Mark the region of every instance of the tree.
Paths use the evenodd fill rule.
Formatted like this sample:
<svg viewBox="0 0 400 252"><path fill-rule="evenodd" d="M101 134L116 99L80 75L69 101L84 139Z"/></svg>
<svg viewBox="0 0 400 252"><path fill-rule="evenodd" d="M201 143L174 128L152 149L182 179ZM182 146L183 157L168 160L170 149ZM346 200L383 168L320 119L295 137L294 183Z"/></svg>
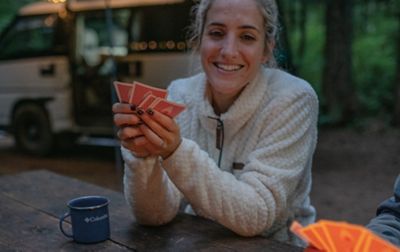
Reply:
<svg viewBox="0 0 400 252"><path fill-rule="evenodd" d="M285 14L284 8L284 4L282 0L278 0L277 3L279 14L280 19L279 20L281 28L281 30L278 36L279 36L276 47L277 48L276 57L278 65L284 69L292 73L296 73L296 70L293 63L292 54L288 33L287 24L284 14Z"/></svg>
<svg viewBox="0 0 400 252"><path fill-rule="evenodd" d="M347 122L351 118L355 111L356 101L354 90L352 86L352 49L353 27L353 0L327 0L326 9L326 27L325 58L325 63L323 71L323 83L322 90L324 99L322 102L322 108L327 116L328 122L337 124Z"/></svg>
<svg viewBox="0 0 400 252"><path fill-rule="evenodd" d="M395 73L396 73L394 86L396 91L395 94L395 103L393 116L394 116L393 121L396 126L400 126L400 11L397 11L396 15L397 19L398 27L397 37L395 41L397 41L396 52L396 69Z"/></svg>

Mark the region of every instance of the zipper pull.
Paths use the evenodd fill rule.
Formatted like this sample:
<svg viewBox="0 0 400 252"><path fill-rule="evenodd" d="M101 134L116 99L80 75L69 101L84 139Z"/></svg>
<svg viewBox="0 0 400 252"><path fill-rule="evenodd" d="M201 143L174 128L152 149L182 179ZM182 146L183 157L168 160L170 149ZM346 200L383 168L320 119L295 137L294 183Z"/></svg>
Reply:
<svg viewBox="0 0 400 252"><path fill-rule="evenodd" d="M208 116L209 118L217 121L216 134L216 148L220 151L218 161L218 167L221 167L222 154L223 150L224 138L224 126L223 121L219 118Z"/></svg>
<svg viewBox="0 0 400 252"><path fill-rule="evenodd" d="M224 138L224 128L223 121L219 118L208 116L208 118L212 119L217 121L216 134L216 147L218 150L222 150L223 146Z"/></svg>
<svg viewBox="0 0 400 252"><path fill-rule="evenodd" d="M219 151L220 150L222 149L223 141L223 125L219 120L217 125L216 132L216 147Z"/></svg>

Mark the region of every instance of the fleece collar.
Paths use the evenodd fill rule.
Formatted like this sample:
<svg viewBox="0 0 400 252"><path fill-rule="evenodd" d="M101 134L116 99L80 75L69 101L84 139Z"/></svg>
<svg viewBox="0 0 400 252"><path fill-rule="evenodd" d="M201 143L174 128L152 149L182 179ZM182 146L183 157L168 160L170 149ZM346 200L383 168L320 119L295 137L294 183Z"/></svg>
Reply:
<svg viewBox="0 0 400 252"><path fill-rule="evenodd" d="M266 70L262 67L256 77L245 88L240 95L228 110L219 117L215 114L211 104L210 105L209 99L205 99L206 83L205 75L201 74L198 79L199 81L196 86L195 94L196 92L195 101L202 126L211 133L216 131L217 121L209 118L210 117L218 118L222 120L224 124L224 131L225 137L229 138L236 134L254 115L259 110L257 109L266 97L268 84L266 76Z"/></svg>

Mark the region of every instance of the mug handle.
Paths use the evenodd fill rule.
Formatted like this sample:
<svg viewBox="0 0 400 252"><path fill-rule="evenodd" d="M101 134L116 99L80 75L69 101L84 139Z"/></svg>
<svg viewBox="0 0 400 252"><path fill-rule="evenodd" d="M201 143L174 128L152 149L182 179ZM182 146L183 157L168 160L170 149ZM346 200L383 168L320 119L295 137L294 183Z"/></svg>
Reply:
<svg viewBox="0 0 400 252"><path fill-rule="evenodd" d="M64 214L60 219L59 223L59 227L62 233L66 236L70 238L73 238L73 235L72 234L68 234L64 229L63 226L63 222L64 222L66 218L70 216L70 213L68 212Z"/></svg>

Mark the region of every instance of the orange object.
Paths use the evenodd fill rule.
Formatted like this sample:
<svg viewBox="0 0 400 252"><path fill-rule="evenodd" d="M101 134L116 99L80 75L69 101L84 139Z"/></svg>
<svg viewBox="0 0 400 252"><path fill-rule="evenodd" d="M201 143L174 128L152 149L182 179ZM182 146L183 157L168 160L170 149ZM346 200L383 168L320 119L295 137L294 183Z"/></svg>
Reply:
<svg viewBox="0 0 400 252"><path fill-rule="evenodd" d="M309 247L305 249L305 252L318 252L316 251L325 252L400 252L400 249L387 241L374 234L365 227L358 225L350 224L346 222L342 222L326 220L321 220L316 223L304 227L295 220L292 224L290 230L307 243Z"/></svg>

